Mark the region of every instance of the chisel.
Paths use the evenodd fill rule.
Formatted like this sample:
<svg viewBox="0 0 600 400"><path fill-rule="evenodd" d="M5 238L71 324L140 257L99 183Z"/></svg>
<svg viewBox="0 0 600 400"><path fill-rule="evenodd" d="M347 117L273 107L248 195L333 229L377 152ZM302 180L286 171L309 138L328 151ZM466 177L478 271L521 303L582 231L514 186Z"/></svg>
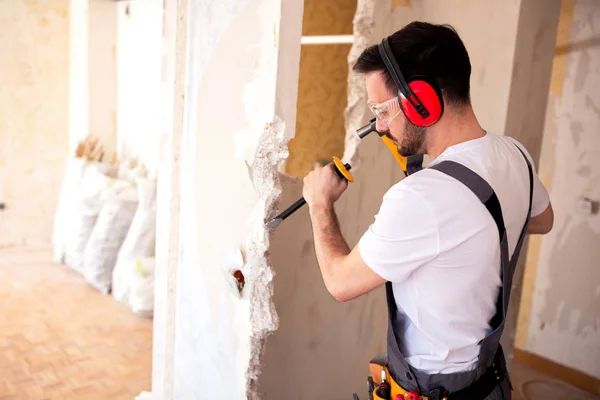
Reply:
<svg viewBox="0 0 600 400"><path fill-rule="evenodd" d="M281 222L287 218L303 206L306 202L303 196L302 197L281 213L275 217L267 221L265 225L269 229L275 229ZM346 180L350 182L354 181L353 177L349 171L351 167L348 163L344 164L338 157L333 157L333 163L335 167L335 170L339 177Z"/></svg>

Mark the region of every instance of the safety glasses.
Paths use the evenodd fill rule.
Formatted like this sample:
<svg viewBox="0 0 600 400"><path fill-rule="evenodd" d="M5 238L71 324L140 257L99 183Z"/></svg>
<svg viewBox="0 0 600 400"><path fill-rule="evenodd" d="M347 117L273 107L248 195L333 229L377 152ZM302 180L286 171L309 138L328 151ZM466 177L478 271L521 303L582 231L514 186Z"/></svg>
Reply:
<svg viewBox="0 0 600 400"><path fill-rule="evenodd" d="M398 96L391 99L381 103L374 103L368 100L367 104L369 108L384 127L388 128L391 121L399 115L401 111L399 105Z"/></svg>

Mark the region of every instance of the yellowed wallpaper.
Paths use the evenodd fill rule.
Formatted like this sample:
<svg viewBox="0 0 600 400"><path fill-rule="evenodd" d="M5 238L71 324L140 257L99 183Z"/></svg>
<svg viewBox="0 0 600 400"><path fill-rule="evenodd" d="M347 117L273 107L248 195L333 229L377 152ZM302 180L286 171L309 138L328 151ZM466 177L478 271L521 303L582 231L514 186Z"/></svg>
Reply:
<svg viewBox="0 0 600 400"><path fill-rule="evenodd" d="M301 51L297 113L296 135L289 143L290 155L286 163L286 173L298 177L303 177L312 169L315 162L331 160L334 155L341 157L344 151L345 130L343 113L347 103L347 78L348 74L347 55L350 49L351 44L335 44L333 45L303 45Z"/></svg>
<svg viewBox="0 0 600 400"><path fill-rule="evenodd" d="M303 35L337 35L352 34L353 29L352 22L356 8L356 0L305 0L304 6L303 23Z"/></svg>

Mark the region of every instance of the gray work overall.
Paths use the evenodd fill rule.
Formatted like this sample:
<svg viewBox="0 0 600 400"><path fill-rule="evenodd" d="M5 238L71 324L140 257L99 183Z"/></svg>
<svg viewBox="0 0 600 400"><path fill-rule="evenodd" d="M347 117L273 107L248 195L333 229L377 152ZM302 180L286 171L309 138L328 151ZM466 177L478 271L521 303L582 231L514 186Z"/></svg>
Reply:
<svg viewBox="0 0 600 400"><path fill-rule="evenodd" d="M471 400L486 399L509 399L511 387L503 353L499 343L503 330L508 307L513 276L530 217L533 191L533 176L531 164L519 148L528 166L530 182L530 196L527 217L513 255L510 258L506 232L500 204L495 192L487 182L473 171L461 164L451 161L444 161L429 167L446 174L460 181L474 193L488 210L496 223L500 239L501 261L501 286L496 304L496 313L490 322L491 331L481 342L478 365L475 370L448 374L426 374L415 369L408 364L398 345L401 339L395 334L403 332L404 320L405 316L398 312L390 281L386 283L386 289L388 309L388 367L394 380L407 391L414 390L424 396L428 396L430 400L442 400L445 396L449 400L467 398ZM490 388L491 381L491 388L477 391L479 397L473 397L474 388Z"/></svg>

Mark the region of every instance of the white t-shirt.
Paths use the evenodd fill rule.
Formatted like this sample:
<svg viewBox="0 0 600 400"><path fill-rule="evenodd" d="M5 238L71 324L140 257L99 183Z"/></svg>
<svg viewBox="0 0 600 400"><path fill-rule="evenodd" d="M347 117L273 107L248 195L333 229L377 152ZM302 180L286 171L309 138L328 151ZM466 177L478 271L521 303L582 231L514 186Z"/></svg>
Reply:
<svg viewBox="0 0 600 400"><path fill-rule="evenodd" d="M464 184L441 172L431 169L425 169L404 179L389 189L374 222L360 240L359 249L363 259L372 270L392 284L398 310L407 316L406 330L398 335L402 339L400 349L413 367L428 373L449 373L473 369L477 366L480 340L490 331L488 321L493 317L500 283L500 251L497 227L491 215L480 201ZM511 138L488 133L484 137L452 146L429 164L433 165L447 159L458 162L473 170L489 183L499 199L508 236L509 254L513 253L524 223L529 203L529 177L526 163L516 144L523 150L534 167L529 154L520 143ZM541 214L549 204L549 196L534 170L534 191L532 207L532 217Z"/></svg>

